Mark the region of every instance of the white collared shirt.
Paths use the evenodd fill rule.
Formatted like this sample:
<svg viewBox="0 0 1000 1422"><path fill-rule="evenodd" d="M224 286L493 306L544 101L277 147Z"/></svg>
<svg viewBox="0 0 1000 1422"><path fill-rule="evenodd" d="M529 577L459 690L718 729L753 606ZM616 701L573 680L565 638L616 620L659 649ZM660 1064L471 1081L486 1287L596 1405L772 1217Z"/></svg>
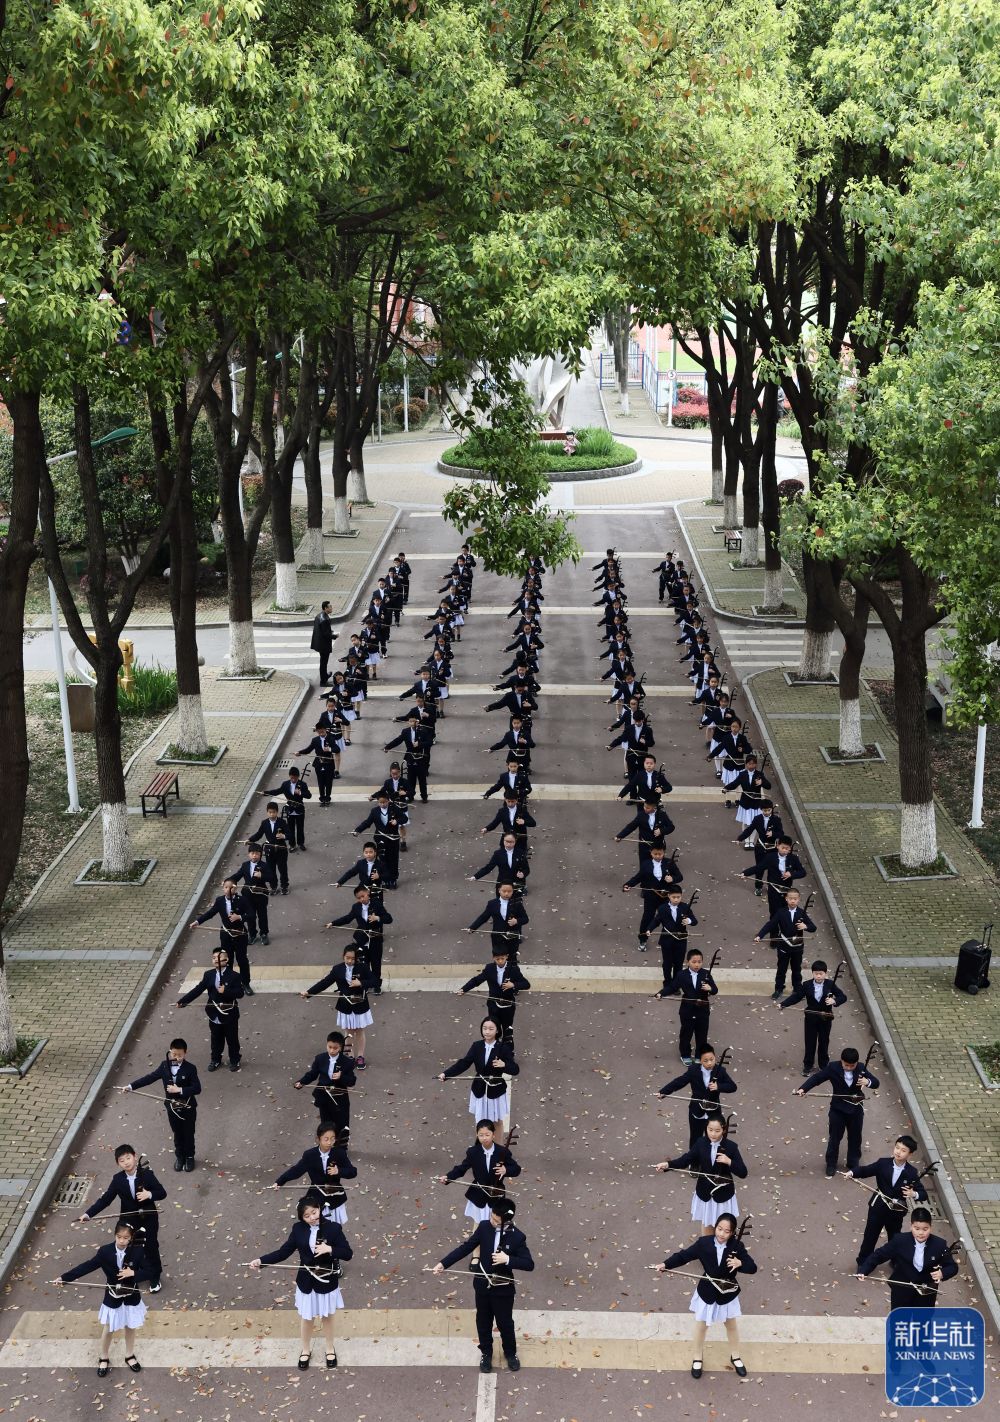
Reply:
<svg viewBox="0 0 1000 1422"><path fill-rule="evenodd" d="M328 1077L332 1080L335 1071L339 1070L339 1053L329 1056L327 1065Z"/></svg>
<svg viewBox="0 0 1000 1422"><path fill-rule="evenodd" d="M916 1271L922 1271L924 1267L924 1263L926 1246L926 1242L918 1242L914 1239L914 1251L913 1264Z"/></svg>

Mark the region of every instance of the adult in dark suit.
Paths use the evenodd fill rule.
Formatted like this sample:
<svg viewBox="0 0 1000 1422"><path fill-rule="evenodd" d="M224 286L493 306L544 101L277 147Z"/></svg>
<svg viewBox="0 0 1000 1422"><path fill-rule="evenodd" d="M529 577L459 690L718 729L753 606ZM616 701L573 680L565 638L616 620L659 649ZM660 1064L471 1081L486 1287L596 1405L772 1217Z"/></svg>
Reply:
<svg viewBox="0 0 1000 1422"><path fill-rule="evenodd" d="M327 1368L335 1368L338 1362L334 1341L334 1315L344 1304L339 1284L341 1273L339 1262L351 1260L353 1253L340 1225L322 1216L321 1205L308 1193L298 1204L297 1219L283 1245L250 1261L250 1268L257 1270L264 1266L280 1264L298 1252L300 1266L295 1275L295 1305L300 1317L300 1341L299 1370L307 1370L310 1361L314 1320L320 1320L325 1342Z"/></svg>
<svg viewBox="0 0 1000 1422"><path fill-rule="evenodd" d="M328 601L322 601L320 613L314 618L310 646L319 656L319 685L323 687L329 684L329 659L333 650L333 644L336 639L331 618L332 604Z"/></svg>
<svg viewBox="0 0 1000 1422"><path fill-rule="evenodd" d="M221 948L212 954L212 968L206 971L196 986L177 1000L177 1007L184 1007L205 992L208 1000L204 1008L209 1021L211 1059L207 1070L211 1072L221 1068L223 1049L228 1052L230 1072L241 1070L241 1048L239 1038L239 999L244 996L243 983L230 966L228 953Z"/></svg>
<svg viewBox="0 0 1000 1422"><path fill-rule="evenodd" d="M158 1245L159 1212L156 1208L157 1203L165 1199L167 1192L154 1173L147 1158L137 1153L131 1144L122 1144L115 1149L115 1161L119 1167L104 1192L77 1219L81 1223L103 1212L114 1201L118 1216L129 1220L145 1256L150 1282L150 1292L159 1292L162 1266Z"/></svg>
<svg viewBox="0 0 1000 1422"><path fill-rule="evenodd" d="M874 1177L875 1191L869 1195L867 1218L863 1236L857 1252L857 1266L860 1270L865 1259L875 1251L883 1229L889 1240L900 1233L907 1212L913 1205L927 1200L927 1193L920 1180L918 1171L910 1162L918 1144L912 1136L902 1135L895 1141L892 1155L844 1172L847 1178L870 1179Z"/></svg>
<svg viewBox="0 0 1000 1422"><path fill-rule="evenodd" d="M944 1279L956 1276L958 1268L945 1240L931 1233L932 1216L928 1209L918 1205L910 1214L910 1234L899 1233L863 1260L858 1271L860 1277L865 1277L885 1262L893 1267L889 1277L890 1309L936 1307L938 1287Z"/></svg>
<svg viewBox="0 0 1000 1422"><path fill-rule="evenodd" d="M159 1080L163 1085L167 1118L173 1134L175 1154L174 1171L193 1171L195 1163L195 1136L197 1117L197 1097L202 1089L196 1066L187 1060L187 1042L177 1036L170 1043L166 1058L151 1072L120 1088L124 1092L140 1089Z"/></svg>
<svg viewBox="0 0 1000 1422"><path fill-rule="evenodd" d="M492 1372L493 1330L495 1324L500 1333L502 1349L509 1369L515 1372L521 1367L517 1354L516 1335L512 1314L516 1289L512 1270L533 1271L534 1263L524 1234L512 1224L516 1209L513 1200L502 1199L491 1210L489 1220L480 1224L473 1234L445 1256L433 1269L438 1275L478 1249L478 1264L473 1276L476 1307L476 1330L481 1357L480 1372Z"/></svg>

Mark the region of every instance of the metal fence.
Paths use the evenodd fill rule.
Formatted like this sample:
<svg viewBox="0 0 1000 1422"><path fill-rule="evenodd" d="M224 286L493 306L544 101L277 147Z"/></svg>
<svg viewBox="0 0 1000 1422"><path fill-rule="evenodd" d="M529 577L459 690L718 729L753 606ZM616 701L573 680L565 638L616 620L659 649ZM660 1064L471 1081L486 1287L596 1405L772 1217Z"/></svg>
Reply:
<svg viewBox="0 0 1000 1422"><path fill-rule="evenodd" d="M653 410L658 414L671 414L676 397L676 384L693 387L703 394L707 394L707 379L703 374L695 372L678 372L658 369L656 364L634 341L630 346L628 356L628 385L641 386ZM599 352L598 357L598 380L601 388L618 388L613 355L609 352Z"/></svg>

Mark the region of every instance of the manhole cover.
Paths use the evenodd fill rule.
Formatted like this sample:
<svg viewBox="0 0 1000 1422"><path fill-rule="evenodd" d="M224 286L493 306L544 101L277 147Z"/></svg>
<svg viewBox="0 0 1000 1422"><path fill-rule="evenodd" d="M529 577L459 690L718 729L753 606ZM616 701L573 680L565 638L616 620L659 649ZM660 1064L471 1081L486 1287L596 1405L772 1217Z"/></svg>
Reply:
<svg viewBox="0 0 1000 1422"><path fill-rule="evenodd" d="M96 1178L94 1175L67 1175L61 1184L54 1198L54 1204L58 1207L78 1207L83 1205L87 1195Z"/></svg>

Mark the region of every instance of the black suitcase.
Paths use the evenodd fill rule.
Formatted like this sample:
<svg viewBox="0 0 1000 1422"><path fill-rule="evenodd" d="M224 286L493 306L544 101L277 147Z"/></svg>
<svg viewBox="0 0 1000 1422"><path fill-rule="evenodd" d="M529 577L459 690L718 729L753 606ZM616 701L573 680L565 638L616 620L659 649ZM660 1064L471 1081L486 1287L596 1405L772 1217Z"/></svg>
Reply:
<svg viewBox="0 0 1000 1422"><path fill-rule="evenodd" d="M959 950L957 967L954 982L955 987L972 995L990 986L989 971L991 959L991 949L990 945L993 924L989 924L985 927L982 941L969 940L962 944Z"/></svg>

